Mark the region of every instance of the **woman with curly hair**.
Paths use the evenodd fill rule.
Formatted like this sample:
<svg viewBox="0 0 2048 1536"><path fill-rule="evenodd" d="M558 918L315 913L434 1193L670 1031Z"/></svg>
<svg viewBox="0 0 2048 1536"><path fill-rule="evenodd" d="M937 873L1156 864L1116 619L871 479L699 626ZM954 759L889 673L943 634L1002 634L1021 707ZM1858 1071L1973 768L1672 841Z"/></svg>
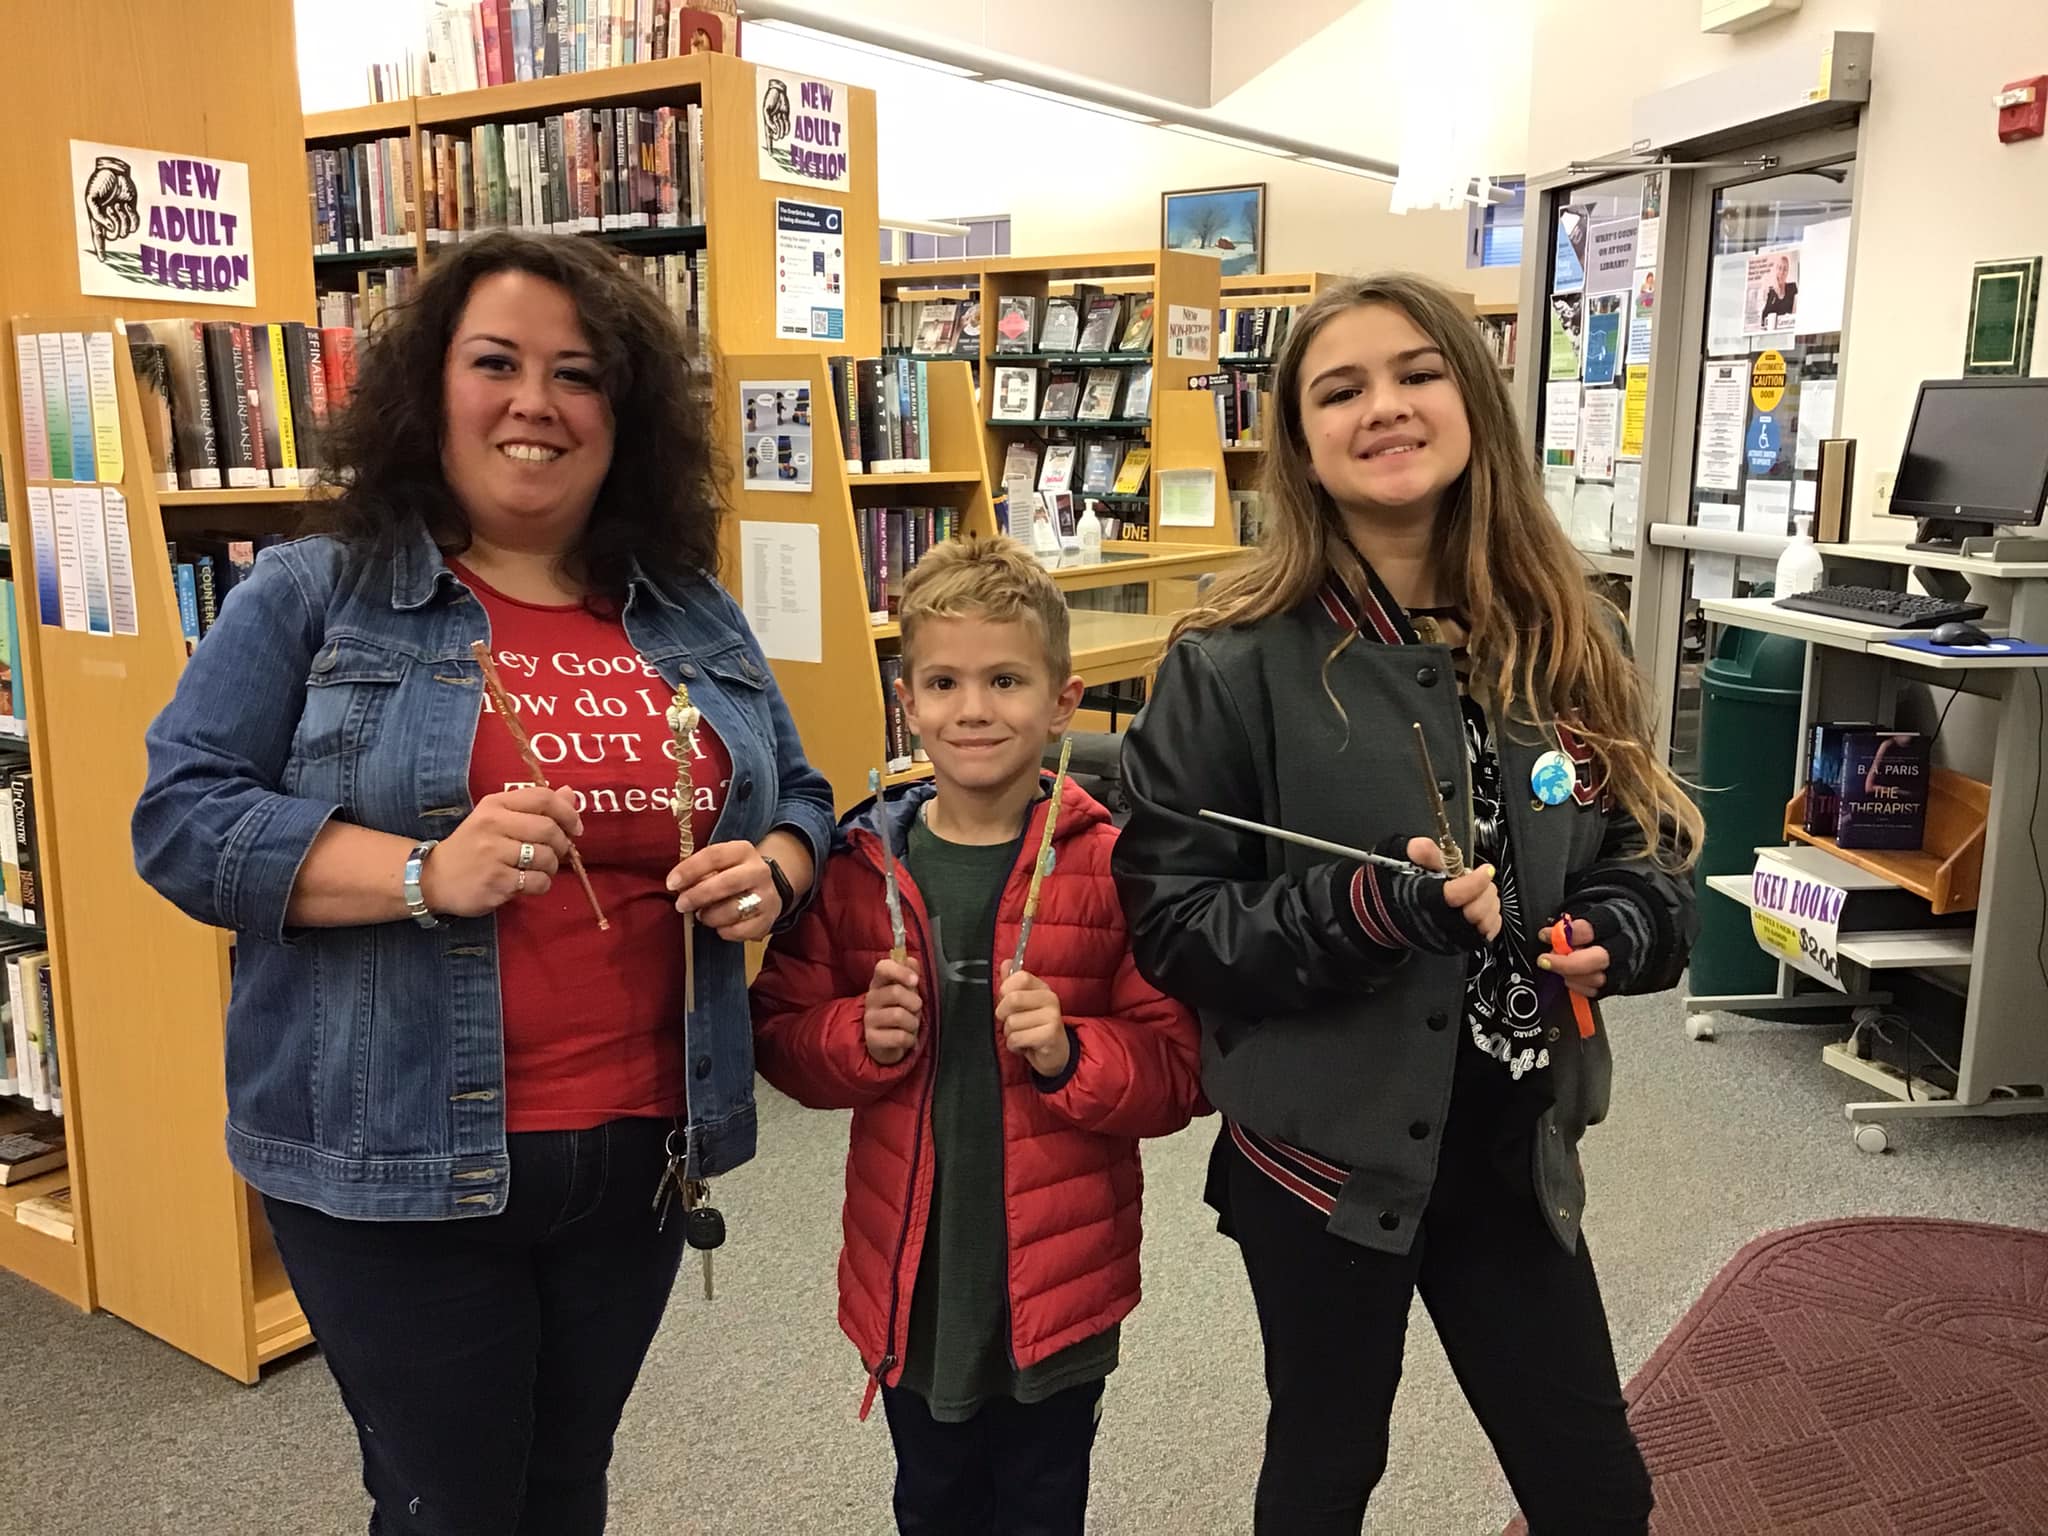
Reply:
<svg viewBox="0 0 2048 1536"><path fill-rule="evenodd" d="M651 291L586 242L495 234L440 256L414 300L374 334L330 455L339 489L329 533L267 549L225 605L148 736L150 775L132 824L139 872L188 914L238 933L238 970L226 1028L229 1157L263 1200L292 1284L358 1428L375 1532L581 1535L603 1530L612 1436L677 1274L686 1225L656 1195L679 1172L706 1179L750 1158L756 1137L743 945L795 920L830 837L834 810L738 607L713 578L719 509L709 431L677 327ZM537 786L493 700L504 698L554 788ZM693 735L672 732L666 713L679 682L701 714ZM688 785L692 856L677 861L680 787ZM686 935L694 925L694 1006L685 1011ZM475 643L484 642L505 691L487 689Z"/></svg>

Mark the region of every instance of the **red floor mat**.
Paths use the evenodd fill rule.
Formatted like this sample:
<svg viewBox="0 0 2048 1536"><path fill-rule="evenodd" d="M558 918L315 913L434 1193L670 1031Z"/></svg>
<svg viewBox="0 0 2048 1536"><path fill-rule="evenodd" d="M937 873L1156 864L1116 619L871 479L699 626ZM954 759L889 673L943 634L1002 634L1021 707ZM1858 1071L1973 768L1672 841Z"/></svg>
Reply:
<svg viewBox="0 0 2048 1536"><path fill-rule="evenodd" d="M1629 1415L1655 1482L1655 1536L2040 1536L2048 1531L2048 1233L1979 1224L1888 1218L1821 1222L1768 1234L1747 1245L1719 1274L1628 1386Z"/></svg>

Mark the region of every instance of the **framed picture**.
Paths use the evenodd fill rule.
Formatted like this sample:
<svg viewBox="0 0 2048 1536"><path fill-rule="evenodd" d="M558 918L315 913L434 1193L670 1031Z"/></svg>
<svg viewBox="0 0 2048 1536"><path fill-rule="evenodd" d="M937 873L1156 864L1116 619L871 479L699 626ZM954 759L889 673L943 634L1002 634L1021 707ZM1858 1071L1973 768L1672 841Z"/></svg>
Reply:
<svg viewBox="0 0 2048 1536"><path fill-rule="evenodd" d="M1245 185L1162 193L1162 245L1166 248L1220 257L1223 276L1261 274L1265 241L1265 183Z"/></svg>

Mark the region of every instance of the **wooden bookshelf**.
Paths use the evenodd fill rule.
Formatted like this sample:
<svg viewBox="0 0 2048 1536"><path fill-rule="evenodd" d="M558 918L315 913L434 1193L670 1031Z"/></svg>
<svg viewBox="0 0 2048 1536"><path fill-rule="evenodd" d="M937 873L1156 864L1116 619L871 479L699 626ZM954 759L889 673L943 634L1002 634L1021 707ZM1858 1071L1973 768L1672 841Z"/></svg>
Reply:
<svg viewBox="0 0 2048 1536"><path fill-rule="evenodd" d="M1084 439L1092 432L1107 431L1146 436L1152 447L1145 511L1151 537L1185 543L1236 544L1227 491L1227 478L1214 425L1213 407L1188 392L1187 379L1216 367L1213 319L1204 357L1173 356L1166 323L1170 307L1196 308L1213 317L1219 306L1219 264L1212 258L1160 249L1039 257L991 257L964 261L885 264L880 271L883 299L938 297L936 290L978 292L981 308L980 399L993 399L993 368L1025 360L995 355L993 317L1003 296L1045 297L1083 282L1114 292L1148 292L1154 295L1155 321L1150 352L1104 354L1103 366L1152 366L1151 416L1144 422L984 422L987 466L998 476L1008 447L1022 436ZM1168 527L1161 524L1160 476L1163 471L1209 469L1215 473L1214 517L1200 528ZM1205 426L1190 405L1207 405ZM1079 354L1061 360L1085 367Z"/></svg>

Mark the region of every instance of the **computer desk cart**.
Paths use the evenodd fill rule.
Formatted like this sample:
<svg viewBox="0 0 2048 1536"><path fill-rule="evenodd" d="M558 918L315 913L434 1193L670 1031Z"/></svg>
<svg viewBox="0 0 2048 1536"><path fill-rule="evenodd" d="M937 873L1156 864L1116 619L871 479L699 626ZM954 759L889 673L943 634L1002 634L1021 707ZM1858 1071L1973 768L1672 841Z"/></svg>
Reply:
<svg viewBox="0 0 2048 1536"><path fill-rule="evenodd" d="M1701 605L1711 621L1788 636L1808 643L1800 726L1802 745L1813 722L1834 719L1892 720L1900 681L1951 689L1969 677L1964 690L1999 702L1974 928L1843 935L1839 956L1859 967L1865 990L1843 994L1782 963L1775 995L1686 997L1689 1035L1711 1037L1711 1012L1782 1014L1786 1010L1853 1006L1890 1000L1881 984L1885 971L1921 970L1965 997L1964 1025L1954 1093L1855 1055L1843 1041L1822 1048L1823 1062L1880 1090L1886 1097L1844 1106L1857 1147L1882 1152L1890 1120L2048 1114L2048 958L2042 954L2044 854L2036 824L2043 769L2043 702L2048 656L1937 656L1896 645L1900 631L1779 608L1766 598L1705 600ZM2004 563L1880 544L1821 545L1830 581L1902 589L1909 566L1959 571L1975 579L1975 597L1990 604L1989 628L2010 599L2003 631L2012 638L2048 644L2048 560ZM1748 875L1712 876L1707 884L1720 896L1749 905Z"/></svg>

